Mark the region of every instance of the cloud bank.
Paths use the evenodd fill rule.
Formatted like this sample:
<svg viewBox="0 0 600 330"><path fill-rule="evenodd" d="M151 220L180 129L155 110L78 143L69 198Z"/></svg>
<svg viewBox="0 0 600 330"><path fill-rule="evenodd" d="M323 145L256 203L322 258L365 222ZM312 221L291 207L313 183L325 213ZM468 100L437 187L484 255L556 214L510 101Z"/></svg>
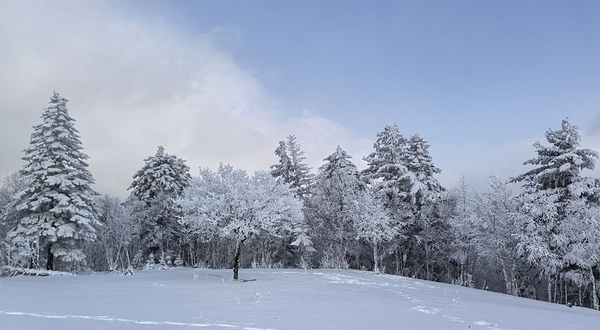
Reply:
<svg viewBox="0 0 600 330"><path fill-rule="evenodd" d="M40 123L39 117L54 89L70 100L69 107L81 135L98 191L124 197L132 176L143 164L143 159L153 153L160 144L170 153L186 159L195 175L199 166L213 168L224 162L251 171L267 168L278 160L273 153L278 141L290 134L296 134L305 151L309 165L316 169L338 144L350 153L359 167L363 167L362 157L371 151L376 132L362 132L366 137L310 110L289 109L265 88L254 68L241 65L221 45L243 41L243 32L235 27L214 26L211 31L197 32L170 21L167 15L146 12L111 1L0 1L0 177L22 168L22 151L28 144L33 125ZM507 128L507 142L491 145L473 141L450 144L445 141L430 141L432 157L442 172L438 179L447 187L455 185L463 174L476 189L485 190L488 175L496 174L506 179L528 170L521 163L534 156L533 141L544 140L543 132L531 132L536 139L510 142L510 128ZM584 146L600 151L600 119L582 130ZM382 126L403 118L381 118ZM600 176L599 169L586 175ZM552 128L560 128L558 121Z"/></svg>
<svg viewBox="0 0 600 330"><path fill-rule="evenodd" d="M154 153L157 145L164 145L166 151L186 159L195 174L199 166L216 167L220 161L252 171L267 168L277 160L273 153L278 141L290 134L297 135L305 150L310 165L316 168L338 143L358 158L368 152L371 142L358 138L343 126L305 110L300 116L290 117L275 97L269 94L250 68L239 66L232 56L219 47L220 38L241 38L235 28L216 27L206 33L192 33L159 17L138 19L133 14L111 2L73 2L60 3L40 2L5 2L0 5L0 52L1 148L0 174L5 175L22 167L21 150L27 146L32 126L40 122L39 116L54 89L70 100L69 108L81 135L98 191L123 196L132 176L142 165L143 158Z"/></svg>

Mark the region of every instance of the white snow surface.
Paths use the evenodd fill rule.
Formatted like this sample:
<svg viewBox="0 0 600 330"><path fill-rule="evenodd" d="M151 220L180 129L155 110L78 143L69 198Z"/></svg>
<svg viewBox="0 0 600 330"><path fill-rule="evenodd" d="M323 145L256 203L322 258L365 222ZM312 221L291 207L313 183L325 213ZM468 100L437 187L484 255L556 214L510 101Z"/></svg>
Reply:
<svg viewBox="0 0 600 330"><path fill-rule="evenodd" d="M98 329L181 329L189 328L257 330L334 329L461 329L491 329L496 330L507 329L600 329L600 312L585 308L574 308L462 287L388 275L378 275L368 272L345 270L240 269L241 278L257 280L248 282L235 282L231 280L232 270L176 268L168 270L138 271L133 277L116 273L72 276L0 278L0 329L41 329L45 330Z"/></svg>

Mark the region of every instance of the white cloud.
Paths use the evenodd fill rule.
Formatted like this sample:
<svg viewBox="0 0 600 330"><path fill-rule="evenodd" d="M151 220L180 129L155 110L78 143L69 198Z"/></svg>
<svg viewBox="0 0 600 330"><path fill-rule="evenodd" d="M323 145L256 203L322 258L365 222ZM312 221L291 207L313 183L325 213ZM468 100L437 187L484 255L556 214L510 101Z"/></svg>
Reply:
<svg viewBox="0 0 600 330"><path fill-rule="evenodd" d="M204 33L193 34L162 17L151 18L149 13L140 14L115 2L98 2L82 1L56 2L0 1L0 166L0 177L22 167L21 150L27 146L33 125L39 123L39 116L54 88L70 100L70 114L78 120L76 127L80 130L86 152L91 156L90 166L100 192L124 196L132 176L147 156L153 154L157 145L163 144L168 152L186 159L195 175L198 166L216 167L220 161L249 170L266 169L277 160L273 154L277 141L295 133L305 149L308 163L315 168L321 165L324 158L339 144L351 154L359 167L364 167L362 157L370 152L375 138L374 131L365 139L332 120L306 110L296 117L287 116L286 108L263 85L252 68L243 67L220 45L241 42L244 33L235 27L217 26ZM532 140L498 144L464 143L448 144L432 141L431 152L437 165L443 170L440 180L446 187L453 187L464 173L476 189L485 189L488 176L494 174L506 178L524 172L522 162L534 155ZM600 150L597 124L584 137L584 144ZM389 118L390 124L402 118ZM543 139L543 132L537 132L538 139ZM591 174L597 177L600 171Z"/></svg>
<svg viewBox="0 0 600 330"><path fill-rule="evenodd" d="M28 137L54 88L69 100L70 114L78 120L76 127L80 130L86 153L90 155L90 168L97 181L98 191L123 196L134 172L143 164L142 159L155 152L156 145L163 144L168 152L185 158L195 174L198 166L215 167L220 160L248 170L265 169L276 160L273 152L279 140L290 134L297 135L312 166L319 166L322 160L339 143L359 160L371 144L357 138L344 127L306 111L298 118L288 118L276 98L269 94L250 68L240 67L219 45L219 38L242 38L237 28L217 27L204 34L191 35L160 19L137 20L109 2L13 2L0 4L0 53L1 147L0 174L5 175L21 167L21 150L27 146Z"/></svg>

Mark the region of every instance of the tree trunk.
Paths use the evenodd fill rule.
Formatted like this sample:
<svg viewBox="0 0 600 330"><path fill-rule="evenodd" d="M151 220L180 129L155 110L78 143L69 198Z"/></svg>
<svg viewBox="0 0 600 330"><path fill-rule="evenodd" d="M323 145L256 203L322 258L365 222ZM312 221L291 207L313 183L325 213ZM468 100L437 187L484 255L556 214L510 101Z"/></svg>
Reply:
<svg viewBox="0 0 600 330"><path fill-rule="evenodd" d="M600 304L598 299L598 295L596 291L596 280L594 275L593 268L590 268L590 271L592 286L591 298L592 302L592 308L595 310L600 310Z"/></svg>
<svg viewBox="0 0 600 330"><path fill-rule="evenodd" d="M552 286L551 277L552 276L548 275L547 286L548 302L552 302Z"/></svg>
<svg viewBox="0 0 600 330"><path fill-rule="evenodd" d="M400 272L400 263L399 252L397 248L395 252L396 269L396 275L400 275L399 270Z"/></svg>
<svg viewBox="0 0 600 330"><path fill-rule="evenodd" d="M562 290L562 282L561 282L557 279L555 279L555 285L554 302L560 304L562 300L563 291Z"/></svg>
<svg viewBox="0 0 600 330"><path fill-rule="evenodd" d="M233 279L238 281L239 264L241 254L242 246L244 240L242 239L243 240L238 240L236 247L234 258L233 271Z"/></svg>
<svg viewBox="0 0 600 330"><path fill-rule="evenodd" d="M507 294L513 294L512 281L504 265L504 263L502 263L502 271L505 283L505 289Z"/></svg>
<svg viewBox="0 0 600 330"><path fill-rule="evenodd" d="M377 253L377 242L373 242L373 248L374 266L374 272L377 273L379 272L378 256Z"/></svg>
<svg viewBox="0 0 600 330"><path fill-rule="evenodd" d="M54 270L54 256L51 249L52 245L51 244L48 246L47 255L46 266L46 270Z"/></svg>

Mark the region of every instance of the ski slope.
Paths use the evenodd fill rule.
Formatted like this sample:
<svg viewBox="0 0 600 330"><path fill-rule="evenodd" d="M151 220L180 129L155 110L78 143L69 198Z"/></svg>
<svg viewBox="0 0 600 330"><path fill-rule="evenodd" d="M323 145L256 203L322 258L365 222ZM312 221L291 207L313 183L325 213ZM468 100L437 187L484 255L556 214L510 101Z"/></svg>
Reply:
<svg viewBox="0 0 600 330"><path fill-rule="evenodd" d="M70 276L0 278L0 329L58 329L62 330L81 329L233 329L249 330L352 329L458 329L462 330L543 329L600 330L600 312L582 308L572 308L500 294L402 277L347 270L310 270L244 269L240 271L241 278L257 280L248 282L232 282L230 270L177 268L164 271L139 271L133 277L116 273Z"/></svg>

